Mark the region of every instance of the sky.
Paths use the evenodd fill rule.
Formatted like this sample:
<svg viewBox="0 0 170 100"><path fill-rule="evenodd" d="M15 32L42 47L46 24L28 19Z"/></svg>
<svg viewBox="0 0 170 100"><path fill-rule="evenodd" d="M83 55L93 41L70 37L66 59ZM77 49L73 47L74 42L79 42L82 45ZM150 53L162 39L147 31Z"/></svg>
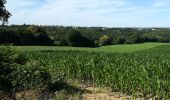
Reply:
<svg viewBox="0 0 170 100"><path fill-rule="evenodd" d="M170 0L7 0L6 8L10 11L12 15L10 19L9 20L9 24L26 24L47 25L53 25L74 26L91 26L112 27L170 27Z"/></svg>

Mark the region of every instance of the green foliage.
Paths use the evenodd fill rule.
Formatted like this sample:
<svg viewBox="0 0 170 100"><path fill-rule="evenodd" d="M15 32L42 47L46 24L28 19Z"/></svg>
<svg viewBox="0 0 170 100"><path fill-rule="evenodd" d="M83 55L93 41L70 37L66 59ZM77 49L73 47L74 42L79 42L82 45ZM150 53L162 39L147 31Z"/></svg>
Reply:
<svg viewBox="0 0 170 100"><path fill-rule="evenodd" d="M8 22L8 19L11 15L9 11L8 10L7 11L5 7L6 1L7 0L0 0L0 22L1 20L3 25L4 24Z"/></svg>
<svg viewBox="0 0 170 100"><path fill-rule="evenodd" d="M26 29L32 33L34 33L36 35L43 34L41 33L46 33L44 29L39 26L33 25L30 26Z"/></svg>
<svg viewBox="0 0 170 100"><path fill-rule="evenodd" d="M67 42L69 46L79 46L81 44L79 44L81 40L82 36L80 32L78 31L73 31L69 33L66 35L66 42Z"/></svg>
<svg viewBox="0 0 170 100"><path fill-rule="evenodd" d="M0 90L7 91L21 90L30 89L41 88L47 86L50 81L50 76L40 65L40 64L33 62L27 61L29 60L25 58L27 57L22 53L20 53L10 49L11 48L0 48L0 74L1 72L0 79Z"/></svg>
<svg viewBox="0 0 170 100"><path fill-rule="evenodd" d="M70 31L66 36L66 41L69 46L78 47L94 47L95 46L94 42L93 42L86 38L82 36L80 32L75 30L74 31Z"/></svg>
<svg viewBox="0 0 170 100"><path fill-rule="evenodd" d="M116 43L117 44L124 44L126 41L125 37L121 36L117 38Z"/></svg>
<svg viewBox="0 0 170 100"><path fill-rule="evenodd" d="M100 37L99 42L99 46L110 45L112 44L112 38L106 35L102 35L104 36Z"/></svg>
<svg viewBox="0 0 170 100"><path fill-rule="evenodd" d="M140 38L138 34L133 34L129 36L127 36L125 40L127 44L132 44L139 43L143 42L140 40Z"/></svg>
<svg viewBox="0 0 170 100"><path fill-rule="evenodd" d="M11 74L12 74L13 81L12 79L12 84L14 88L14 90L23 90L36 89L40 89L44 88L45 89L50 84L51 80L51 78L47 71L44 69L43 68L38 62L32 61L27 63L23 66L17 67L15 69Z"/></svg>
<svg viewBox="0 0 170 100"><path fill-rule="evenodd" d="M18 54L13 51L9 48L1 48L0 51L0 74L1 72L0 81L1 81L0 84L0 89L4 90L8 90L12 89L13 85L12 84L12 74L11 74L15 69L15 67L19 67L23 65L22 64L26 62L25 56L24 58L23 55Z"/></svg>
<svg viewBox="0 0 170 100"><path fill-rule="evenodd" d="M31 29L33 30L25 28L14 29L16 28L12 29L14 28L6 28L2 27L4 28L0 28L0 44L7 44L22 45L54 45L53 40L49 38L45 31L44 30L40 28L40 29L35 28L35 30ZM33 33L33 32L37 32L38 33Z"/></svg>
<svg viewBox="0 0 170 100"><path fill-rule="evenodd" d="M0 27L0 44L11 44L9 43L16 45L46 45L44 46L51 45L57 45L61 46L74 45L80 47L94 47L96 43L97 44L100 44L100 41L102 41L101 44L105 42L108 42L106 38L105 39L103 38L102 40L102 36L108 36L109 40L109 42L111 41L111 43L106 43L104 44L130 44L148 42L164 42L169 43L170 41L169 35L170 29L168 28L154 28L156 29L146 28L141 29L135 28L113 28L93 27L77 27L51 26L45 26L27 25L22 25L1 26ZM73 34L76 33L78 34Z"/></svg>
<svg viewBox="0 0 170 100"><path fill-rule="evenodd" d="M7 30L1 30L0 35L0 44L10 44L11 43L16 45L20 43L20 39L18 35L12 33L14 32Z"/></svg>
<svg viewBox="0 0 170 100"><path fill-rule="evenodd" d="M35 41L37 45L53 45L53 43L54 45L53 40L50 39L46 33L46 31L42 28L39 26L30 26L26 29L29 31L32 33L33 33L34 37L35 37Z"/></svg>
<svg viewBox="0 0 170 100"><path fill-rule="evenodd" d="M162 34L158 36L157 37L158 41L160 42L164 42L165 43L170 42L170 34Z"/></svg>

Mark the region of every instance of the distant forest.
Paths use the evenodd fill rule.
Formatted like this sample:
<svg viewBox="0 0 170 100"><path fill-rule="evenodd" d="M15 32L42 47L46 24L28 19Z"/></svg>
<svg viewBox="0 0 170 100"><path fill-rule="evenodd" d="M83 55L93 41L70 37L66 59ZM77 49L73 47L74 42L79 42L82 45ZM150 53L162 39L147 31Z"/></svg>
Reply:
<svg viewBox="0 0 170 100"><path fill-rule="evenodd" d="M95 47L107 45L122 44L131 44L147 42L160 42L169 43L170 41L170 28L115 28L95 27L84 27L66 26L68 27L60 26L48 26L28 25L14 25L6 26L2 25L1 27L0 25L0 45L4 44L6 45L10 44L17 45L34 45L55 46L64 46L85 47Z"/></svg>

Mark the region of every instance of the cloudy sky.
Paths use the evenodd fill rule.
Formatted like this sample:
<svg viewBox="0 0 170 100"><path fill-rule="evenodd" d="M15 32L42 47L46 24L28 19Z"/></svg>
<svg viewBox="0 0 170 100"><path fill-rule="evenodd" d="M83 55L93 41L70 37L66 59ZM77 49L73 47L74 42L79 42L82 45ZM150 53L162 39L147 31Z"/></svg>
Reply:
<svg viewBox="0 0 170 100"><path fill-rule="evenodd" d="M68 25L79 26L94 26L115 27L170 27L170 0L7 0L7 4L6 6L8 10L12 13L12 16L9 21L9 24L24 24L24 23L28 24L49 25L63 25L70 26Z"/></svg>

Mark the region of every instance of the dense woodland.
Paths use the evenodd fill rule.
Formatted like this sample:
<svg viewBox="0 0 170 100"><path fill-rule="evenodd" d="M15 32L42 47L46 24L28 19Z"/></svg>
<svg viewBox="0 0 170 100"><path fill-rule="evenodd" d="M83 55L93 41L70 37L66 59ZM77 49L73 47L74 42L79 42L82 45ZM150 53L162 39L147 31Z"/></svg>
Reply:
<svg viewBox="0 0 170 100"><path fill-rule="evenodd" d="M60 26L47 26L27 25L13 25L9 26L0 26L0 44L4 44L23 45L50 45L65 46L86 47L96 47L105 45L122 44L130 44L148 42L170 42L170 29L168 28L115 28L95 27L82 27L66 26L68 27Z"/></svg>

